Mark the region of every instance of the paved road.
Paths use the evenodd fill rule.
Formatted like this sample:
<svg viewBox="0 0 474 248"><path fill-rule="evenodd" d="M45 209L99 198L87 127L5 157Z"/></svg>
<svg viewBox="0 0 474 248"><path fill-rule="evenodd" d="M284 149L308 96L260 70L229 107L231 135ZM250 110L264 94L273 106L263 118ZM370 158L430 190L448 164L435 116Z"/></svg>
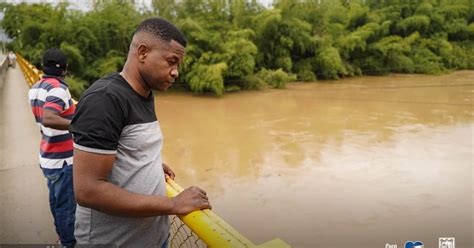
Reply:
<svg viewBox="0 0 474 248"><path fill-rule="evenodd" d="M54 229L53 219L49 211L48 194L46 182L38 165L38 152L40 139L39 128L35 123L29 106L27 94L28 88L27 84L17 64L16 69L8 69L6 83L0 91L0 243L8 243L12 244L21 243L54 243L57 239Z"/></svg>

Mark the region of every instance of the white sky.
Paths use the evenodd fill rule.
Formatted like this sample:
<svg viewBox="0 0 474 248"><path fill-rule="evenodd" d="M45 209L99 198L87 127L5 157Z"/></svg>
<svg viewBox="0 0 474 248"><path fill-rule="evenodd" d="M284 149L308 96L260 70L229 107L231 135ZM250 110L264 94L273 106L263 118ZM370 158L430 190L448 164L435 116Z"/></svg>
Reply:
<svg viewBox="0 0 474 248"><path fill-rule="evenodd" d="M92 0L0 0L0 2L15 3L50 3L69 2L72 6L72 7L76 9L87 10L91 8L92 4ZM151 0L135 0L135 1L139 7L140 6L150 8L151 6ZM272 0L257 0L265 6L270 6L272 2Z"/></svg>

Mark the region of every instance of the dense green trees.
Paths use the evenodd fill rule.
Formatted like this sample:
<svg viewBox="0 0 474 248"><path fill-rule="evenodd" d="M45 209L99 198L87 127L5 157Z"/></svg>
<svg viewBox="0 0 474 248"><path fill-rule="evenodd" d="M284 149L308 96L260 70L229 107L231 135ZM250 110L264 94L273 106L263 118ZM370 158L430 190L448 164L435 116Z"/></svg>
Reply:
<svg viewBox="0 0 474 248"><path fill-rule="evenodd" d="M474 2L468 0L275 0L272 8L265 8L255 0L153 0L153 10L137 10L130 1L104 1L99 1L92 11L84 12L68 9L66 3L56 6L32 4L4 5L6 12L2 25L8 35L14 39L11 45L39 67L42 50L51 47L61 47L70 57L70 82L75 96L79 95L90 82L109 72L120 70L125 60L132 31L142 19L152 16L161 16L173 22L183 30L189 41L186 58L181 68L180 86L193 92L220 94L241 89L282 88L289 80L314 81L318 78L329 79L368 74L383 74L391 72L414 73L441 73L448 70L465 69L474 69Z"/></svg>

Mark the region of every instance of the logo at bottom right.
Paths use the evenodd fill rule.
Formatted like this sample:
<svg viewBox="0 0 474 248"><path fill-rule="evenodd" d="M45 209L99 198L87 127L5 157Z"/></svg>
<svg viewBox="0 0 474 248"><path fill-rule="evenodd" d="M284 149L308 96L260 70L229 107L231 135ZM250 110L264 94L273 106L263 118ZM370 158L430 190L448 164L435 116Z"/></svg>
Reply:
<svg viewBox="0 0 474 248"><path fill-rule="evenodd" d="M441 237L443 238L439 238L439 248L455 248L455 238L453 237Z"/></svg>

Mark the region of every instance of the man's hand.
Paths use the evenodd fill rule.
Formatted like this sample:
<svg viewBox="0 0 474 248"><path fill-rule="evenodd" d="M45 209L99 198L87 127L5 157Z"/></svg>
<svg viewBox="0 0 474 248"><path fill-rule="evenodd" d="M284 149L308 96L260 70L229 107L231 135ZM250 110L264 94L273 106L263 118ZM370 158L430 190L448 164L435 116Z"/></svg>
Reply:
<svg viewBox="0 0 474 248"><path fill-rule="evenodd" d="M174 205L172 212L177 215L185 215L189 213L197 210L208 209L212 208L210 204L207 196L205 191L197 187L193 186L188 188L183 191L178 195L176 197L172 198Z"/></svg>
<svg viewBox="0 0 474 248"><path fill-rule="evenodd" d="M175 174L171 168L165 163L162 163L162 166L165 174L169 176L170 178L174 180L175 176Z"/></svg>

